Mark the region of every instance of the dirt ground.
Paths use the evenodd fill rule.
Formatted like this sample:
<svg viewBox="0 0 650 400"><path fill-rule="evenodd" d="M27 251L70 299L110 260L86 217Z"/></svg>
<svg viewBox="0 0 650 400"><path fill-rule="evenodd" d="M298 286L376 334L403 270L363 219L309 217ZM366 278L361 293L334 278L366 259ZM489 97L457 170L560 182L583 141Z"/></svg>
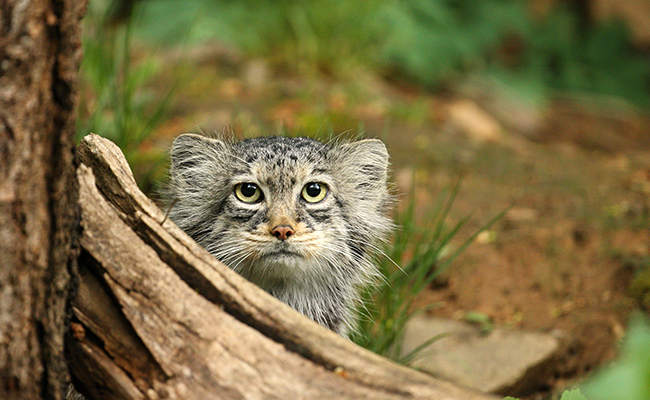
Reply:
<svg viewBox="0 0 650 400"><path fill-rule="evenodd" d="M620 140L603 140L603 122L599 115L575 115L578 107L564 106L547 111L540 134L532 139L510 131L489 143L473 140L455 129L425 133L430 140L426 151L438 161L423 175L427 193L421 195L424 199L449 186L458 175L462 175L462 189L457 198L453 214L457 218L471 214L474 230L508 207L505 216L487 232L481 234L437 285L419 299L419 305L436 304L433 315L461 319L470 311L483 313L498 325L528 330L562 332L567 341L564 355L554 364L550 380L542 383L531 399L549 398L548 391L561 389L583 378L591 371L615 357L630 313L639 306L638 300L629 295L630 284L638 272L646 267L649 253L648 208L650 153L641 133L637 140L629 135L630 130L609 128L606 133ZM389 136L389 146L400 149L393 153L398 177L400 168L412 168L408 155L417 150L402 148L417 141Z"/></svg>
<svg viewBox="0 0 650 400"><path fill-rule="evenodd" d="M544 126L554 130L531 139L510 131L489 142L479 141L443 122L441 129L414 132L399 128L400 135L387 135L387 142L392 151L398 185L403 189L408 185L399 181L417 171L420 205L426 209L436 194L450 187L458 176L462 176L462 187L454 206L451 219L471 215L471 226L460 237L466 237L506 208L505 216L466 250L441 280L418 300L419 305L437 305L431 313L440 317L463 319L468 312L481 312L498 325L537 331L561 331L566 339L565 353L554 365L548 381L540 383L539 392L531 395L531 399L548 398L548 393L579 381L591 371L615 357L630 312L639 306L638 300L629 295L630 282L648 261L648 206L650 154L642 137L635 141L627 131L609 133L623 136L620 141L603 141L599 116L574 118L569 110L553 109L544 118ZM415 165L412 154L424 154Z"/></svg>
<svg viewBox="0 0 650 400"><path fill-rule="evenodd" d="M639 308L639 301L627 293L631 281L650 260L650 202L650 155L648 122L631 107L613 113L608 107L595 108L557 101L541 109L527 129L513 129L507 119L494 112L480 99L455 95L440 97L410 86L361 75L354 83L344 84L326 78L308 79L284 74L262 62L241 60L224 62L208 51L185 73L174 111L175 115L156 135L164 146L181 131L201 129L206 131L229 129L236 133L275 130L279 125L291 131L315 132L329 126L335 132L364 129L367 135L384 139L391 153L396 187L404 194L415 179L418 204L424 219L437 195L449 189L460 176L463 182L450 217L450 223L471 214L470 224L458 235L458 243L506 209L505 216L477 239L430 290L418 299L418 305L436 304L434 315L462 319L469 312L481 312L501 326L540 331L561 331L567 339L566 354L554 367L553 378L529 398L548 398L547 390L564 388L614 357L631 311Z"/></svg>
<svg viewBox="0 0 650 400"><path fill-rule="evenodd" d="M637 184L646 185L647 155L636 151L607 154L582 148L573 142L535 143L519 138L513 138L514 146L501 143L490 145L476 151L464 172L462 190L457 199L454 214L459 217L473 213L474 229L510 205L503 219L468 248L438 285L419 299L419 304L438 304L432 313L438 316L462 319L467 312L476 311L489 316L494 323L521 329L543 331L561 330L567 340L566 354L556 365L548 390L572 383L616 355L618 341L623 337L627 318L639 303L628 294L629 284L648 257L647 198L637 190ZM433 187L445 188L456 170L443 168L432 174Z"/></svg>

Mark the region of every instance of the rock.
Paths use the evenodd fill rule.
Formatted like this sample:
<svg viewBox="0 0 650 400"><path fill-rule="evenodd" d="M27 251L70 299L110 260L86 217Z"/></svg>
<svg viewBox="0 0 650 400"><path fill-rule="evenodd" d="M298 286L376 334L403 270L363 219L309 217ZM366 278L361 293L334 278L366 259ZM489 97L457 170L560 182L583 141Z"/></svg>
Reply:
<svg viewBox="0 0 650 400"><path fill-rule="evenodd" d="M402 354L405 355L422 343L435 336L443 334L447 335L437 340L409 365L435 376L481 391L505 395L523 396L547 384L553 375L553 368L564 346L559 335L520 331L502 328L495 328L486 334L481 332L481 328L464 322L419 316L415 316L407 326Z"/></svg>
<svg viewBox="0 0 650 400"><path fill-rule="evenodd" d="M502 128L498 121L478 106L475 102L468 100L459 100L449 105L448 110L450 121L469 137L478 143L489 142L499 142L502 138Z"/></svg>
<svg viewBox="0 0 650 400"><path fill-rule="evenodd" d="M254 92L260 92L267 86L270 80L271 72L267 62L261 59L253 59L246 63L243 70L242 80L248 89Z"/></svg>
<svg viewBox="0 0 650 400"><path fill-rule="evenodd" d="M504 218L507 222L515 224L520 224L533 223L538 220L539 212L535 209L523 207L512 207L505 214Z"/></svg>
<svg viewBox="0 0 650 400"><path fill-rule="evenodd" d="M530 138L535 138L543 125L547 107L545 95L543 89L528 81L517 83L513 81L507 84L496 78L483 77L479 79L470 79L464 84L459 89L463 95L474 101L481 110L492 119L497 122L499 127L507 128L507 132L516 132Z"/></svg>

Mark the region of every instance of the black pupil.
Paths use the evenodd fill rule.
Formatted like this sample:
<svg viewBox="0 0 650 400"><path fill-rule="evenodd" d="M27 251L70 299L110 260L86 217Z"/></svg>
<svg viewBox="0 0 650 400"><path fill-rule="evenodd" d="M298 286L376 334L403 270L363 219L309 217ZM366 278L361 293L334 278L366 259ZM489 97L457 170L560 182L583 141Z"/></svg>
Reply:
<svg viewBox="0 0 650 400"><path fill-rule="evenodd" d="M251 183L243 183L241 187L241 192L243 196L248 197L252 197L256 194L257 188L257 186Z"/></svg>
<svg viewBox="0 0 650 400"><path fill-rule="evenodd" d="M306 192L310 197L317 197L319 196L321 192L321 188L319 184L317 183L311 183L307 185Z"/></svg>

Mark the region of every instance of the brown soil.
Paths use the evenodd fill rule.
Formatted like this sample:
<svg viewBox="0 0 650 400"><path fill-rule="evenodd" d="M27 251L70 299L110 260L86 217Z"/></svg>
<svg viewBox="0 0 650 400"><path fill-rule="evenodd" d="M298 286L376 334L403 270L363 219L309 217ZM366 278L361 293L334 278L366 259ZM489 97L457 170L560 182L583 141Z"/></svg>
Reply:
<svg viewBox="0 0 650 400"><path fill-rule="evenodd" d="M467 168L453 214L458 217L474 212L472 229L476 229L510 205L503 219L486 234L482 235L454 264L439 286L419 298L419 305L437 303L433 313L438 316L462 319L467 312L476 311L488 316L497 324L529 330L563 331L568 341L566 357L554 372L555 378L551 385L562 385L565 379L580 377L616 355L616 343L623 336L627 318L637 302L626 294L629 284L634 275L634 261L648 257L648 230L633 221L646 215L634 215L633 207L645 214L645 199L638 198L639 204L629 204L638 194L632 192L627 184L634 174L630 159L620 154L615 156L585 151L571 144L556 145L525 143L527 155L514 154L499 173L494 173L495 163L504 162L502 143L478 151L488 160L488 166L473 165ZM441 170L438 186L441 190L450 183L455 171Z"/></svg>
<svg viewBox="0 0 650 400"><path fill-rule="evenodd" d="M458 176L462 176L462 188L455 203L451 220L472 214L471 226L458 239L466 237L505 209L505 216L462 254L439 282L417 301L420 306L436 304L432 315L461 319L469 312L481 312L497 324L530 330L563 332L567 341L566 352L554 366L548 382L540 382L540 391L529 398L547 398L549 391L574 382L615 356L618 342L624 334L627 318L639 302L628 295L629 284L649 256L648 193L650 157L641 138L636 141L628 136L619 141L605 142L601 136L590 138L591 124L598 124L598 118L553 120L544 123L556 127L551 137L547 132L541 141L533 141L511 132L491 143L476 143L454 130L417 133L428 137L425 151L434 161L424 168L419 184L428 189L421 196L425 204L439 192L449 188ZM411 147L418 142L403 129L400 135L388 135L387 140L389 147L401 149L393 153L398 178L403 174L399 171L419 168L408 161L417 150ZM563 114L555 109L549 118L557 118Z"/></svg>
<svg viewBox="0 0 650 400"><path fill-rule="evenodd" d="M438 194L449 189L460 176L463 180L449 223L471 214L470 224L459 235L456 245L505 209L505 216L466 250L439 282L417 300L419 305L436 303L435 315L462 319L467 312L482 312L497 324L530 330L563 331L568 343L565 358L556 367L549 388L561 389L564 384L574 381L616 355L618 341L624 334L627 318L639 303L627 294L630 279L650 256L649 239L650 152L648 148L648 122L631 111L604 115L592 109L559 102L545 111L537 127L526 136L505 128L492 137L479 136L465 125L455 123L445 110L455 99L439 98L415 89L366 78L348 85L322 79L312 83L296 77L288 78L263 66L260 77L247 78L248 64L228 68L200 62L190 68L175 110L178 116L160 130L158 137L165 142L182 130L228 128L236 133L274 130L280 123L291 131L314 132L330 124L334 132L357 129L361 120L368 135L384 138L391 153L397 186L403 194L415 176L420 210L424 217ZM487 120L501 127L506 126L490 113ZM530 398L544 398L539 392Z"/></svg>

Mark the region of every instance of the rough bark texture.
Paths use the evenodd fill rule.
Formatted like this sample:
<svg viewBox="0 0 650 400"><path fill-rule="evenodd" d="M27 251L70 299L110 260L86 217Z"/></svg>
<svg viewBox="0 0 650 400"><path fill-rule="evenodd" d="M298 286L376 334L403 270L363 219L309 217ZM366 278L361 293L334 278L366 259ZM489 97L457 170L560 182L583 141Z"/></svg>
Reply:
<svg viewBox="0 0 650 400"><path fill-rule="evenodd" d="M78 170L83 225L80 290L72 308L81 324L76 325L75 336L70 342L72 370L87 395L94 399L142 399L146 398L193 399L221 398L226 399L418 399L487 400L493 397L466 390L388 361L357 346L309 320L270 296L217 261L165 217L164 213L140 192L119 149L110 142L95 135L88 135L79 148L82 163Z"/></svg>
<svg viewBox="0 0 650 400"><path fill-rule="evenodd" d="M62 399L61 386L67 378L63 355L63 340L66 298L70 279L71 249L77 219L76 184L73 162L73 138L75 130L76 78L81 55L80 22L86 2L76 0L32 1L7 0L0 3L0 399Z"/></svg>

